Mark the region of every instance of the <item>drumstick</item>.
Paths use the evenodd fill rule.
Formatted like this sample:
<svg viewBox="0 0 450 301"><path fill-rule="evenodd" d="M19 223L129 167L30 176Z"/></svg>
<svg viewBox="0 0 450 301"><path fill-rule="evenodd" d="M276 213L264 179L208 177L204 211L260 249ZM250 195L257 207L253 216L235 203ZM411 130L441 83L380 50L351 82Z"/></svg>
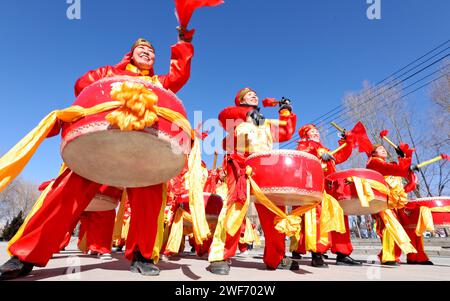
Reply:
<svg viewBox="0 0 450 301"><path fill-rule="evenodd" d="M333 155L338 152L342 149L346 147L347 145L347 143L344 143L341 145L336 149L330 152L329 154Z"/></svg>
<svg viewBox="0 0 450 301"><path fill-rule="evenodd" d="M266 122L268 124L274 125L285 126L287 125L287 121L283 120L271 119L266 119L265 123Z"/></svg>
<svg viewBox="0 0 450 301"><path fill-rule="evenodd" d="M331 122L330 124L336 128L339 132L344 133L345 133L345 129L342 128L338 126L335 122Z"/></svg>
<svg viewBox="0 0 450 301"><path fill-rule="evenodd" d="M390 145L396 149L398 149L398 146L390 140L387 136L388 132L389 134L388 130L384 130L380 132L380 137L390 144Z"/></svg>
<svg viewBox="0 0 450 301"><path fill-rule="evenodd" d="M427 161L421 163L416 166L419 168L421 168L425 166L436 162L444 159L444 157L446 156L440 155Z"/></svg>
<svg viewBox="0 0 450 301"><path fill-rule="evenodd" d="M398 146L390 140L390 139L385 136L381 137L393 147L396 148L398 148Z"/></svg>
<svg viewBox="0 0 450 301"><path fill-rule="evenodd" d="M213 168L211 169L215 170L216 168L218 156L218 153L215 149L214 153L214 157Z"/></svg>

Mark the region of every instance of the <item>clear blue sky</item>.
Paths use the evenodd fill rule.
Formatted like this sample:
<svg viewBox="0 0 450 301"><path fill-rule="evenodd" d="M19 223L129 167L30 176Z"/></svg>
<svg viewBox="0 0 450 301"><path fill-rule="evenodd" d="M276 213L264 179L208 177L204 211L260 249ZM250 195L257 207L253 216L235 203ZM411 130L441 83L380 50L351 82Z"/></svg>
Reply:
<svg viewBox="0 0 450 301"><path fill-rule="evenodd" d="M360 89L362 80L378 81L450 37L450 0L408 0L402 1L382 0L382 20L368 20L366 16L367 0L225 0L226 4L213 8L203 8L194 14L189 27L197 29L194 39L195 54L190 80L179 94L192 120L194 110L202 110L204 119L215 118L221 109L232 104L236 91L245 86L253 87L261 98L286 96L293 100L299 126L312 120L340 103L345 91ZM170 52L168 47L176 42L176 22L173 0L81 0L81 20L68 20L66 16L66 0L24 1L2 0L0 15L0 56L3 60L0 76L2 118L0 118L0 154L4 153L23 137L50 111L69 106L74 100L73 85L77 78L87 71L105 65L117 63L137 37L145 37L153 42L157 53L156 72L164 75L168 69ZM21 176L37 183L54 177L61 162L59 151L60 137L45 140ZM265 115L275 117L276 109L265 109ZM212 156L203 157L210 167Z"/></svg>

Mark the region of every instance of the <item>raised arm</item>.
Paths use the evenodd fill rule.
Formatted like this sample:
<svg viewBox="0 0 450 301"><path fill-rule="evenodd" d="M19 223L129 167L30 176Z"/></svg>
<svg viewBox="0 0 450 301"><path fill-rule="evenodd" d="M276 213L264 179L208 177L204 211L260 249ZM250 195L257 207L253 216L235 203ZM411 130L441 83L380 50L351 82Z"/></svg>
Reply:
<svg viewBox="0 0 450 301"><path fill-rule="evenodd" d="M186 83L190 76L191 63L194 53L194 49L192 44L188 42L181 41L171 47L171 57L169 73L165 75L160 76L159 79L165 88L175 93L179 91Z"/></svg>

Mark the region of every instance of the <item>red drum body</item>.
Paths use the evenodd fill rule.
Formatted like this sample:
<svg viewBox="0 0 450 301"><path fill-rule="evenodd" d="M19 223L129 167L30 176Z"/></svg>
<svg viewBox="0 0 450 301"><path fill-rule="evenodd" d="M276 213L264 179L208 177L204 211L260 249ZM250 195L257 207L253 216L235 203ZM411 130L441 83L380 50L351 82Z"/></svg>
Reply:
<svg viewBox="0 0 450 301"><path fill-rule="evenodd" d="M205 211L206 218L208 222L216 222L223 206L223 201L220 195L204 192L203 195L204 195ZM181 198L182 202L179 206L190 213L189 206L189 198L188 194L184 194Z"/></svg>
<svg viewBox="0 0 450 301"><path fill-rule="evenodd" d="M274 151L256 153L249 156L246 160L245 164L251 167L253 172L252 178L260 188L265 195L277 206L305 206L320 203L323 197L324 181L324 176L320 162L315 156L305 152L293 150L272 150ZM257 202L256 197L252 196L252 200Z"/></svg>
<svg viewBox="0 0 450 301"><path fill-rule="evenodd" d="M88 116L74 122L63 125L62 140L60 149L63 160L74 172L94 182L117 187L143 187L162 183L179 174L185 165L186 157L190 149L191 139L182 129L161 117L153 126L140 131L123 131L109 124L104 117L112 111L108 111ZM158 96L158 106L165 107L177 112L186 117L186 113L182 103L172 92L139 78L126 76L117 76L100 80L85 88L73 104L86 108L92 107L99 104L112 101L110 94L113 84L128 81L144 84Z"/></svg>
<svg viewBox="0 0 450 301"><path fill-rule="evenodd" d="M416 228L419 217L420 211L420 207L423 206L431 208L442 207L450 206L450 197L446 196L442 197L421 198L409 200L409 201L405 208L402 209L407 216L407 224L403 226L409 228ZM450 227L450 212L432 212L433 220L435 227Z"/></svg>
<svg viewBox="0 0 450 301"><path fill-rule="evenodd" d="M354 168L356 169L349 169L336 172L326 177L325 182L325 188L328 194L332 195L339 203L343 210L345 215L363 215L374 214L388 209L387 196L381 192L373 188L374 195L374 199L369 202L369 207L362 207L354 184L346 179L353 176L365 179L374 180L383 184L387 185L383 175L377 171L366 169Z"/></svg>
<svg viewBox="0 0 450 301"><path fill-rule="evenodd" d="M116 209L120 202L122 194L122 190L118 188L103 185L100 190L92 200L88 206L84 211L107 211Z"/></svg>

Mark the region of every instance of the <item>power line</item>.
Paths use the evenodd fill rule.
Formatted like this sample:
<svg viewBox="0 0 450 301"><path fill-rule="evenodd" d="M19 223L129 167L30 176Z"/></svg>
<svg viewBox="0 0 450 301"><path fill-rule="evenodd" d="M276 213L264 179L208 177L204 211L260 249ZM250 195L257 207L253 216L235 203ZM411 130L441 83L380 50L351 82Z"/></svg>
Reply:
<svg viewBox="0 0 450 301"><path fill-rule="evenodd" d="M450 53L438 59L407 77L406 78L396 82L396 83L384 90L379 89L380 91L379 93L373 96L368 98L367 100L360 104L361 105L367 104L370 101L392 89L410 79L416 75L422 72L441 61L447 57L450 56ZM331 117L332 117L339 113L339 115L344 115L350 112L352 110L344 107L340 109L340 110L331 116L328 117L322 120L318 125L323 124L332 119Z"/></svg>
<svg viewBox="0 0 450 301"><path fill-rule="evenodd" d="M441 71L447 67L449 65L447 65L442 68L435 71L423 77L411 84L407 86L400 91L398 92L403 92L407 89L417 84L427 78ZM342 121L342 119L338 122L345 122L351 118L351 116L346 115L348 116L344 119ZM446 75L444 74L435 79L436 81ZM366 101L358 105L360 106L366 104L367 104L368 101ZM327 130L328 130L333 127L329 125L328 126ZM340 115L343 117L338 117L338 121L339 119L340 118L345 117L345 115ZM351 109L349 109L346 114L350 113L351 111ZM391 101L394 102L399 99L395 99L397 100ZM373 112L368 115L375 113ZM374 110L376 109L375 107Z"/></svg>
<svg viewBox="0 0 450 301"><path fill-rule="evenodd" d="M429 54L440 48L444 45L450 42L450 40L448 40L444 42L426 53L413 61L400 69L391 74L382 80L375 84L375 86L377 86L390 78L396 74L402 71L410 66L416 62L427 56ZM342 106L340 105L337 106L331 110L320 116L311 121L310 123L312 123L316 122L335 110L340 108Z"/></svg>
<svg viewBox="0 0 450 301"><path fill-rule="evenodd" d="M427 86L445 76L446 75L442 75L432 80L409 92L408 93L397 98L392 101L393 102L397 101L404 98L417 91ZM366 116L370 116L374 114L375 114L376 111L374 110L366 115ZM325 136L327 137L331 135L331 133L329 133ZM350 117L347 118L347 119L343 121L343 122L349 119ZM331 129L331 125L330 127L327 129Z"/></svg>
<svg viewBox="0 0 450 301"><path fill-rule="evenodd" d="M430 81L411 91L406 94L399 97L393 100L392 102L402 99L419 90L427 86L445 76L445 74L444 74ZM280 148L286 148L287 146L292 144L296 142L297 139L293 139L287 143ZM333 134L335 133L331 132L324 137L328 137ZM367 116L369 116L375 113L375 111L372 111L372 112L366 115ZM329 126L330 127L325 130L327 131L331 128L333 127ZM346 120L350 118L349 116Z"/></svg>
<svg viewBox="0 0 450 301"><path fill-rule="evenodd" d="M339 117L350 112L342 112L346 109L341 109L342 104L313 120L309 123L313 123L320 120L318 125L319 127L332 117L333 117L339 114ZM367 102L378 96L383 93L406 81L411 78L427 69L449 56L450 54L446 54L446 55L436 60L418 71L407 77L397 82L386 90L381 92L374 96L369 98L366 102ZM436 50L447 44L450 40L448 40L434 48L415 60L387 77L379 82L373 87L368 90L368 92L376 89L379 84L384 82L392 76L401 72L416 62L420 60ZM401 77L406 74L434 58L443 52L449 49L450 47L447 47L431 57L403 73L395 78L390 80L387 84L395 81ZM293 141L286 142L280 147L283 148L293 143L297 139L299 135L295 134L292 138ZM325 118L323 118L331 113L333 114ZM338 112L333 112L340 108L341 108Z"/></svg>

